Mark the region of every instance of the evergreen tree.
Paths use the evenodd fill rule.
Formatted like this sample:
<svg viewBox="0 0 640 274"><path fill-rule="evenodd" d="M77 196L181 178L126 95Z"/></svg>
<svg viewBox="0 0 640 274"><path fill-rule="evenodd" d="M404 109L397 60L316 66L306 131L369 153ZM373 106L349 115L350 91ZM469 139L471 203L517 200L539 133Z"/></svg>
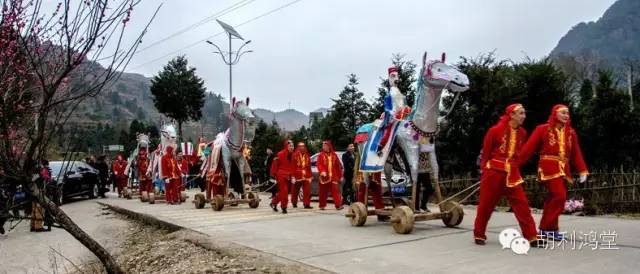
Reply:
<svg viewBox="0 0 640 274"><path fill-rule="evenodd" d="M357 128L368 121L368 118L370 106L364 97L364 94L357 89L358 81L355 74L349 74L348 83L339 94L338 99L331 99L334 103L329 114L326 119L326 123L323 132L324 137L332 141L337 149L342 149L352 142Z"/></svg>
<svg viewBox="0 0 640 274"><path fill-rule="evenodd" d="M155 106L159 112L177 121L178 127L179 139L182 135L182 124L191 120L196 121L200 119L202 115L202 110L205 100L205 94L204 81L195 74L196 69L188 66L188 62L184 56L179 56L168 63L159 74L153 77L150 89L153 96Z"/></svg>

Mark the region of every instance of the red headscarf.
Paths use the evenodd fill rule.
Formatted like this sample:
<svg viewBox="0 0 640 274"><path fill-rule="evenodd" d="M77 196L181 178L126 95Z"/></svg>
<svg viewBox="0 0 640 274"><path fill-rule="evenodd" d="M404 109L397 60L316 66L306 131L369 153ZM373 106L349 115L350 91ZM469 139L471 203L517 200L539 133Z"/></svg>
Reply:
<svg viewBox="0 0 640 274"><path fill-rule="evenodd" d="M172 146L168 146L165 148L165 152L168 154L172 155L173 153L173 148Z"/></svg>
<svg viewBox="0 0 640 274"><path fill-rule="evenodd" d="M548 122L550 126L555 126L558 121L557 120L557 112L564 109L568 110L568 108L566 105L562 104L556 104L552 109L549 117L547 122ZM565 127L571 127L570 118L569 118L565 124Z"/></svg>
<svg viewBox="0 0 640 274"><path fill-rule="evenodd" d="M504 114L501 116L497 124L503 127L505 127L509 121L510 121L511 117L510 115L521 108L523 108L522 104L518 103L514 103L506 107L505 110Z"/></svg>
<svg viewBox="0 0 640 274"><path fill-rule="evenodd" d="M296 151L301 152L299 153L303 153L307 152L307 150L306 146L303 142L299 142L296 147L295 150Z"/></svg>
<svg viewBox="0 0 640 274"><path fill-rule="evenodd" d="M331 142L332 141L326 140L322 142L323 145L326 144L330 147L329 148L330 152L334 152L335 151L333 146Z"/></svg>

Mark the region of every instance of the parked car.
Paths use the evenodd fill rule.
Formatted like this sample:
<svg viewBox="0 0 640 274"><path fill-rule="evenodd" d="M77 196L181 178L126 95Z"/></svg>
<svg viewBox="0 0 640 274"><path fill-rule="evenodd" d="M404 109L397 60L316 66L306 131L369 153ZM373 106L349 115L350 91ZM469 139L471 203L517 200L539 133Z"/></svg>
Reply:
<svg viewBox="0 0 640 274"><path fill-rule="evenodd" d="M391 179L391 185L394 195L402 196L406 195L409 190L410 192L410 182L409 177L401 173L395 171ZM319 156L319 152L310 157L312 174L313 174L311 189L312 196L318 196L319 178L319 173L317 167L317 157ZM388 185L385 180L385 176L386 175L382 174L382 189L383 195L387 196L390 195ZM346 151L335 151L342 165L342 156ZM329 199L331 199L331 195L329 195ZM339 189L342 190L342 185Z"/></svg>
<svg viewBox="0 0 640 274"><path fill-rule="evenodd" d="M83 162L77 161L51 161L49 165L52 175L52 182L47 185L47 192L49 196L57 205L61 205L66 199L77 196L86 195L90 198L95 198L101 195L100 191L105 191L99 189L98 177L99 171Z"/></svg>

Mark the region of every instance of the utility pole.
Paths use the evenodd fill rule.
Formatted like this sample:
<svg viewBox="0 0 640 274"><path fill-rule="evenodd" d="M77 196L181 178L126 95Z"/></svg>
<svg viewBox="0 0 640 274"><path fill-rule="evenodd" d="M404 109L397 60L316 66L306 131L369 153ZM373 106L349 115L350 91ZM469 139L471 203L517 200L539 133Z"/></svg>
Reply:
<svg viewBox="0 0 640 274"><path fill-rule="evenodd" d="M241 45L237 51L232 51L232 39L236 38L244 41L244 39L232 26L225 23L219 20L216 20L221 26L227 34L228 40L228 52L222 51L220 47L208 40L206 42L209 44L214 46L217 50L215 53L219 54L222 58L224 63L229 66L229 94L230 112L233 107L232 102L233 95L232 90L232 66L238 63L240 58L243 54L253 52L252 50L242 51L243 47L250 43L251 40L246 41Z"/></svg>

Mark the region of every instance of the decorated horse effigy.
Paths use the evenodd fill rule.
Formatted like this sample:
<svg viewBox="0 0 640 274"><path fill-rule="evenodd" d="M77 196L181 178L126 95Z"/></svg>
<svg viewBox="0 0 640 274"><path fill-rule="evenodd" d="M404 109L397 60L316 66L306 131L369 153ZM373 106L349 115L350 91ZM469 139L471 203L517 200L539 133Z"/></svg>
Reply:
<svg viewBox="0 0 640 274"><path fill-rule="evenodd" d="M147 134L138 133L136 136L137 146L127 159L127 165L125 169L125 174L127 174L129 179L128 183L123 192L123 196L128 199L138 196L143 202L148 200L148 193L153 190L151 179L147 174L150 163L149 155L150 151L150 140Z"/></svg>
<svg viewBox="0 0 640 274"><path fill-rule="evenodd" d="M230 126L226 131L217 135L214 141L209 143L205 146L203 154L204 159L200 176L205 178L205 194L196 194L194 198L195 207L199 209L204 207L206 203L210 203L213 210L220 211L227 205L235 206L246 203L252 208L258 208L260 200L256 192L247 191L246 184L250 174L250 170L246 155L248 143L249 145L255 136L256 118L249 107L249 98L244 101L237 101L233 97L230 118Z"/></svg>
<svg viewBox="0 0 640 274"><path fill-rule="evenodd" d="M411 108L405 105L404 97L395 84L398 78L397 69L389 68L389 90L385 99L385 112L380 119L359 128L355 139L361 156L357 160L355 182L356 187L365 193L359 193L359 201L351 205L347 216L353 226L363 226L368 215L376 215L382 220L389 220L397 233L406 234L411 232L415 221L423 221L441 218L446 226L454 227L460 224L464 213L461 206L450 198L443 201L438 182L438 167L435 146L435 138L438 132L438 121L442 94L446 91L458 94L469 89L469 81L467 76L456 68L445 63L445 56L443 52L441 59L428 61L426 52L422 61L422 67L418 76L415 105ZM381 176L383 172L388 184L395 168L408 175L413 186L416 186L419 171L424 170L424 166L429 166L431 177L434 184L436 197L440 212L432 213L415 212L416 187L412 187L411 200L392 199L393 208L386 209L381 197L382 181ZM367 210L367 193L370 189L376 210Z"/></svg>
<svg viewBox="0 0 640 274"><path fill-rule="evenodd" d="M177 165L175 162L175 154L177 146L177 133L176 126L172 123L163 123L160 130L160 143L156 149L150 154L149 165L147 169L147 176L152 179L153 190L148 193L147 201L152 204L159 200L164 200L170 203L177 203L186 201L188 196L180 191L182 183L181 176Z"/></svg>

